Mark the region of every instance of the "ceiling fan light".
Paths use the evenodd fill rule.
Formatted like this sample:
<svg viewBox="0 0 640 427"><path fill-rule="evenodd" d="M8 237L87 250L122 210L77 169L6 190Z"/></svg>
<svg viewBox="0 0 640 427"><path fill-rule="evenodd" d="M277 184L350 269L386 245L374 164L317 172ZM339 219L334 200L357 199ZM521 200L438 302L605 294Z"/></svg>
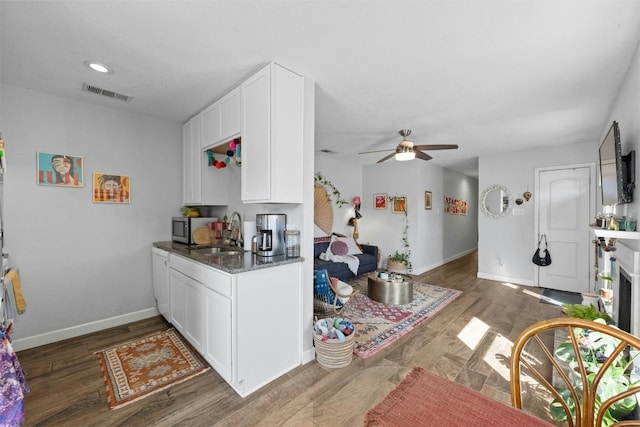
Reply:
<svg viewBox="0 0 640 427"><path fill-rule="evenodd" d="M415 158L415 152L411 151L405 151L401 152L397 152L395 155L395 160L400 161L406 161L411 160Z"/></svg>
<svg viewBox="0 0 640 427"><path fill-rule="evenodd" d="M99 62L86 60L88 61L84 61L84 64L91 69L97 72L105 74L111 74L114 72L111 68L104 64Z"/></svg>

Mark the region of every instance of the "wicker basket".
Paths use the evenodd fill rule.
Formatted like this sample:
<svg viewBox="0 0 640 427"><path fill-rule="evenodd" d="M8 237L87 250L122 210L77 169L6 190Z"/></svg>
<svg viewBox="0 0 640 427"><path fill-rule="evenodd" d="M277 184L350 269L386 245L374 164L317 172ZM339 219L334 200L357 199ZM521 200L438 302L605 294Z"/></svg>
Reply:
<svg viewBox="0 0 640 427"><path fill-rule="evenodd" d="M355 330L351 334L345 337L345 341L341 342L337 339L330 339L322 342L322 336L314 333L314 344L318 363L327 368L340 368L348 366L351 363L353 354Z"/></svg>

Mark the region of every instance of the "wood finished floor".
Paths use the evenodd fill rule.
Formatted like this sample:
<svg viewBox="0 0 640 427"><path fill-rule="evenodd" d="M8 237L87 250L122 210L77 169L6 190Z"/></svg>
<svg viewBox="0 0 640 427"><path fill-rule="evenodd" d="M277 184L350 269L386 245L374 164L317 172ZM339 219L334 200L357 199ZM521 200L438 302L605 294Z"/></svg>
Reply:
<svg viewBox="0 0 640 427"><path fill-rule="evenodd" d="M294 370L244 399L238 396L213 370L128 406L113 410L107 408L104 379L94 351L156 331L170 327L160 316L88 335L24 351L18 353L31 390L25 399L26 426L50 425L55 426L214 426L361 426L365 413L395 387L412 367L418 366L463 384L510 405L508 366L511 342L525 327L539 320L561 316L560 306L538 303L542 289L523 287L477 278L477 254L473 253L418 276L415 280L464 291L461 296L430 319L395 343L368 359L355 358L349 367L337 370L326 369L314 361Z"/></svg>

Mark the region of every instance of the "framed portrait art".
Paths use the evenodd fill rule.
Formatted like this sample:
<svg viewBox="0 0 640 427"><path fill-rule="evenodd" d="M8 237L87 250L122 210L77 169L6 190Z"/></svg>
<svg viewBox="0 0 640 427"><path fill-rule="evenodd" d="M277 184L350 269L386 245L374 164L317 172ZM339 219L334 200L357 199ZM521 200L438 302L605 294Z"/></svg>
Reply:
<svg viewBox="0 0 640 427"><path fill-rule="evenodd" d="M99 173L93 173L93 202L98 203L130 203L130 176Z"/></svg>
<svg viewBox="0 0 640 427"><path fill-rule="evenodd" d="M37 152L37 181L38 185L49 186L58 186L70 188L79 188L84 186L83 181L83 157L74 155L51 153Z"/></svg>
<svg viewBox="0 0 640 427"><path fill-rule="evenodd" d="M395 213L405 213L407 208L406 203L406 197L393 197L392 200L392 212Z"/></svg>
<svg viewBox="0 0 640 427"><path fill-rule="evenodd" d="M377 194L374 194L373 199L373 201L374 209L383 210L387 209L387 202L388 198L386 193L381 193Z"/></svg>
<svg viewBox="0 0 640 427"><path fill-rule="evenodd" d="M430 210L432 209L432 193L429 191L425 191L425 209Z"/></svg>

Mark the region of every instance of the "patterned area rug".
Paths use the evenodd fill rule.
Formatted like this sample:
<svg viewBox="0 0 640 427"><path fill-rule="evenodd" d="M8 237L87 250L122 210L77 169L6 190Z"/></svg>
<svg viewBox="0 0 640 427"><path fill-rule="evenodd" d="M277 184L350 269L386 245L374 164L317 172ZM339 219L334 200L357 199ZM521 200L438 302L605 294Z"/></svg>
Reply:
<svg viewBox="0 0 640 427"><path fill-rule="evenodd" d="M355 326L355 338L354 353L362 358L368 358L394 342L439 311L462 294L462 291L416 282L413 283L413 302L405 305L387 305L372 300L367 297L368 282L366 276L348 283L360 292L353 296L342 311L340 315L351 320Z"/></svg>
<svg viewBox="0 0 640 427"><path fill-rule="evenodd" d="M112 409L121 407L191 378L204 372L210 368L181 340L178 333L174 329L153 334L96 352L100 360L107 388L108 406Z"/></svg>

